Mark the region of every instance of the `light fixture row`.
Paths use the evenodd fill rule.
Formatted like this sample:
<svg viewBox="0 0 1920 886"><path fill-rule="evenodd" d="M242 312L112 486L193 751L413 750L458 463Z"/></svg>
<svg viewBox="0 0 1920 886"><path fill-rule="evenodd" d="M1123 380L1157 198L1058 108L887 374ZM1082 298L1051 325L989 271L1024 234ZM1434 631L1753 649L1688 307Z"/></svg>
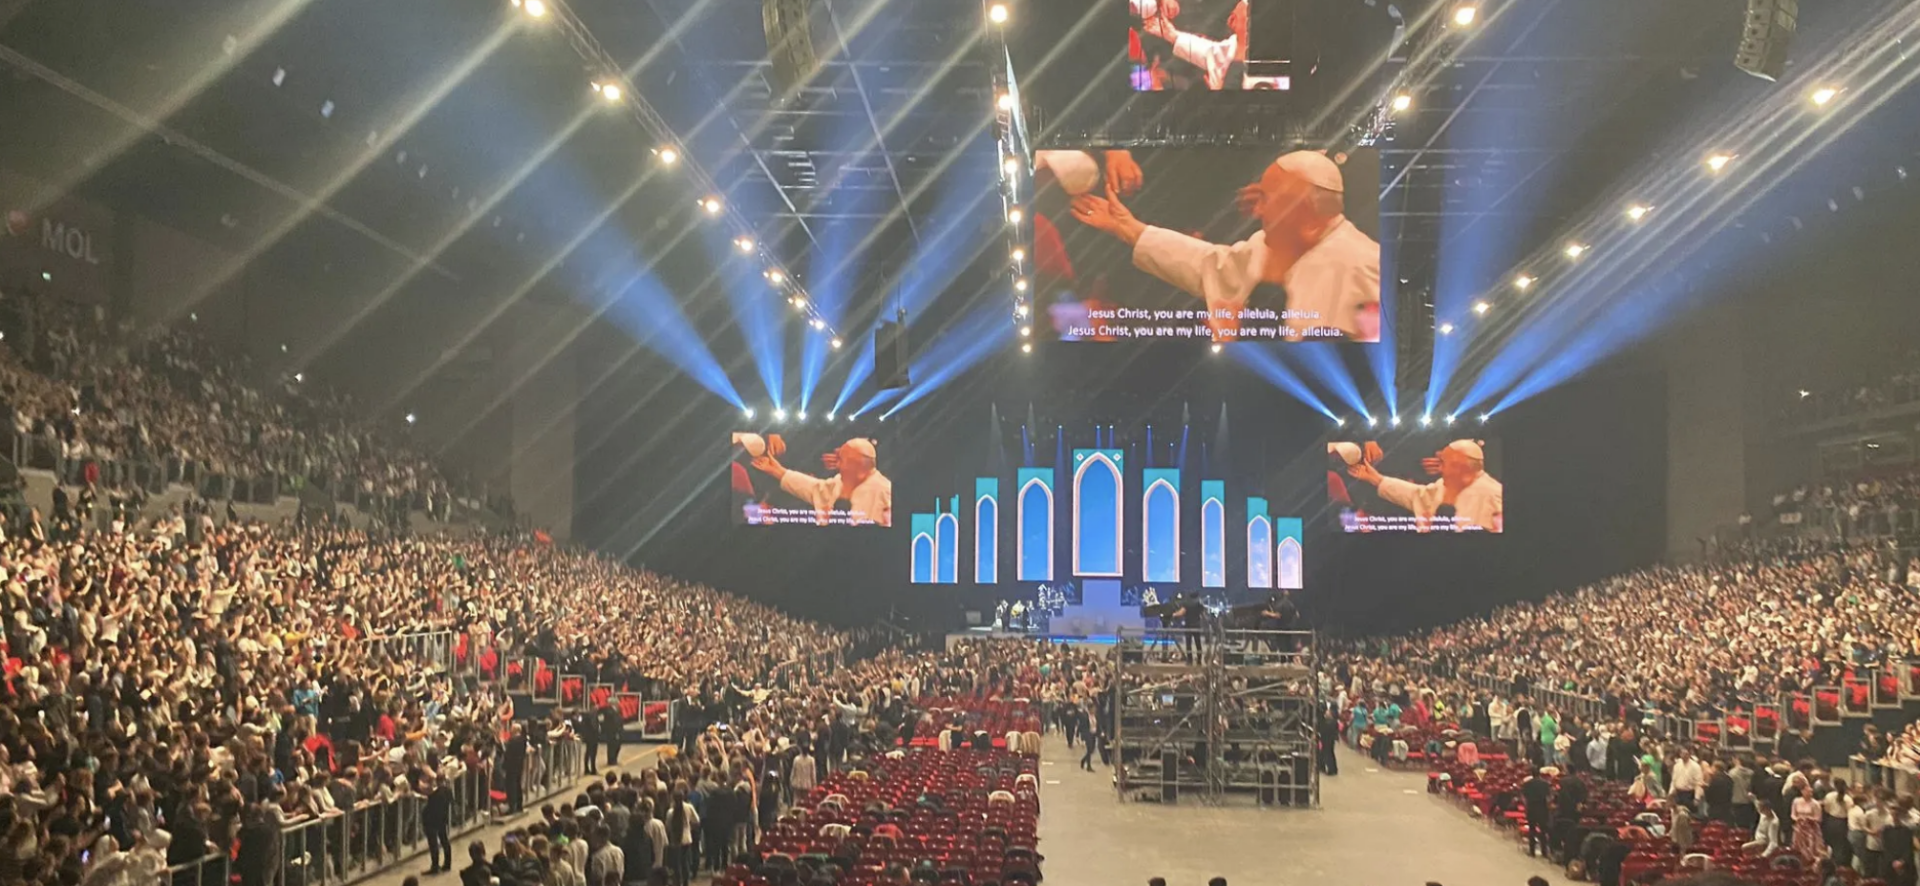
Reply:
<svg viewBox="0 0 1920 886"><path fill-rule="evenodd" d="M619 66L608 58L586 58L590 65L611 73L589 81L589 89L608 104L624 107L633 112L644 128L657 131L653 133L660 143L651 153L661 167L672 168L680 166L685 158L679 146L680 141L632 86ZM801 309L808 327L827 336L835 350L843 346L840 335L806 295L803 288L765 250L763 244L755 239L745 218L733 213L732 224L742 232L732 240L736 249L742 256L757 256L766 267L762 274L774 288L790 294L790 303ZM704 170L689 162L685 174L698 183L706 186L710 193L694 201L696 208L707 217L717 219L730 215L728 206L718 194L718 187ZM510 4L531 19L546 20L556 11L550 0L509 0ZM564 20L569 13L561 7L559 16ZM576 22L564 21L566 27L578 27ZM576 41L576 50L589 55Z"/></svg>

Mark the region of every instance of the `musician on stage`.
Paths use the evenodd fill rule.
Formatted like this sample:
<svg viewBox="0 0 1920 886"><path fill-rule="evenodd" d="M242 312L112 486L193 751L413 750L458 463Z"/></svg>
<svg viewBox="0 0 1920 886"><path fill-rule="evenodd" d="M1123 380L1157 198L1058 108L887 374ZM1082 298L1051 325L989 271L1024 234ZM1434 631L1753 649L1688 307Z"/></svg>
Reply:
<svg viewBox="0 0 1920 886"><path fill-rule="evenodd" d="M1176 598L1174 602L1175 610L1164 620L1162 624L1176 624L1186 629L1183 639L1183 647L1192 660L1198 661L1202 640L1202 629L1206 626L1208 614L1203 601L1196 595L1183 591Z"/></svg>
<svg viewBox="0 0 1920 886"><path fill-rule="evenodd" d="M1298 630L1299 616L1298 609L1288 592L1281 591L1270 594L1261 612L1261 627L1262 631L1279 632ZM1292 653L1299 651L1294 636L1272 633L1267 635L1267 645L1270 651Z"/></svg>

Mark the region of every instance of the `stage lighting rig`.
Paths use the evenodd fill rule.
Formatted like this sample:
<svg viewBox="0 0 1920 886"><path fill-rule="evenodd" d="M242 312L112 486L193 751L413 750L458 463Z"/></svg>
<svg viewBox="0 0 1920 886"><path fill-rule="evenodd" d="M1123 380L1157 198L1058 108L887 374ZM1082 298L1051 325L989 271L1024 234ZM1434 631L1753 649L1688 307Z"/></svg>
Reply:
<svg viewBox="0 0 1920 886"><path fill-rule="evenodd" d="M988 17L991 22L997 25L1003 25L1009 20L1010 16L1008 7L1003 3L995 3L989 8Z"/></svg>

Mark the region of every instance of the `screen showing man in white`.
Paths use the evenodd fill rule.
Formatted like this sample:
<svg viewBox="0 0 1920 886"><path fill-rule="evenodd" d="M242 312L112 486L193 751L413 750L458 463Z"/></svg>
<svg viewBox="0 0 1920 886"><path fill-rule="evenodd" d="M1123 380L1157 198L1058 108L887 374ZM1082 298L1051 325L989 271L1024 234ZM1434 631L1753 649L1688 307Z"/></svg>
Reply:
<svg viewBox="0 0 1920 886"><path fill-rule="evenodd" d="M1317 151L1296 151L1282 155L1266 168L1259 182L1241 189L1235 202L1241 212L1260 221L1262 229L1241 242L1225 246L1138 220L1111 189L1104 197L1085 193L1073 199L1074 218L1091 227L1109 233L1132 247L1134 265L1141 270L1204 300L1216 341L1251 336L1243 329L1259 322L1248 311L1266 308L1277 312L1288 340L1325 339L1378 342L1380 334L1380 245L1345 217L1345 181L1338 163Z"/></svg>
<svg viewBox="0 0 1920 886"><path fill-rule="evenodd" d="M1484 444L1474 440L1454 440L1431 457L1420 460L1426 473L1439 479L1423 484L1385 475L1376 467L1381 451L1377 444L1367 443L1362 458L1350 462L1346 472L1355 480L1374 486L1381 500L1404 509L1412 515L1412 531L1425 532L1437 530L1503 532L1504 513L1502 484L1486 472ZM1377 531L1407 528L1402 524L1380 515L1369 515L1366 530ZM1330 444L1330 448L1344 457L1350 457L1349 444Z"/></svg>
<svg viewBox="0 0 1920 886"><path fill-rule="evenodd" d="M778 459L785 446L766 446L762 454L755 454L755 441L743 439L754 435L741 434L735 439L750 454L752 467L776 481L782 491L808 505L811 510L811 522L821 525L838 524L891 526L892 482L877 468L877 451L875 441L865 438L854 438L821 456L822 465L832 474L825 477L817 477L786 468ZM748 522L794 522L789 511L769 503L761 505L758 521L749 518Z"/></svg>

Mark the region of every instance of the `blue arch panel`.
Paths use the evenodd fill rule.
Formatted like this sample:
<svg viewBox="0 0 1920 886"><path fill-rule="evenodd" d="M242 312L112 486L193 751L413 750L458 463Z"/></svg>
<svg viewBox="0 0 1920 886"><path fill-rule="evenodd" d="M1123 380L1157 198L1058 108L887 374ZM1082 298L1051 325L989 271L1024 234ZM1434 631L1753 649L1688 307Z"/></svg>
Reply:
<svg viewBox="0 0 1920 886"><path fill-rule="evenodd" d="M1017 573L1019 581L1052 581L1054 577L1054 519L1053 470L1048 468L1021 468L1018 473L1017 510Z"/></svg>
<svg viewBox="0 0 1920 886"><path fill-rule="evenodd" d="M1148 468L1143 473L1142 539L1143 578L1149 582L1179 582L1181 557L1179 473L1178 469Z"/></svg>
<svg viewBox="0 0 1920 886"><path fill-rule="evenodd" d="M976 478L976 487L974 553L975 583L980 584L998 584L998 521L999 517L998 478Z"/></svg>
<svg viewBox="0 0 1920 886"><path fill-rule="evenodd" d="M1124 454L1121 450L1077 449L1073 452L1074 475L1073 542L1074 575L1081 576L1118 577L1122 575L1124 496Z"/></svg>
<svg viewBox="0 0 1920 886"><path fill-rule="evenodd" d="M943 513L936 518L936 556L935 579L936 583L947 584L957 584L957 571L959 540L959 523L957 515L950 513Z"/></svg>
<svg viewBox="0 0 1920 886"><path fill-rule="evenodd" d="M1249 588L1268 589L1273 588L1273 536L1272 525L1267 514L1267 502L1261 498L1249 498L1247 506L1247 583Z"/></svg>
<svg viewBox="0 0 1920 886"><path fill-rule="evenodd" d="M1275 517L1273 523L1275 536L1278 540L1276 558L1276 586L1281 589L1299 590L1304 588L1303 533L1303 521L1299 518Z"/></svg>
<svg viewBox="0 0 1920 886"><path fill-rule="evenodd" d="M1226 588L1226 571L1224 482L1216 480L1202 480L1201 531L1201 563L1202 569L1201 584L1203 588Z"/></svg>
<svg viewBox="0 0 1920 886"><path fill-rule="evenodd" d="M916 584L933 583L936 554L934 515L916 513L911 515L910 572L910 582Z"/></svg>

